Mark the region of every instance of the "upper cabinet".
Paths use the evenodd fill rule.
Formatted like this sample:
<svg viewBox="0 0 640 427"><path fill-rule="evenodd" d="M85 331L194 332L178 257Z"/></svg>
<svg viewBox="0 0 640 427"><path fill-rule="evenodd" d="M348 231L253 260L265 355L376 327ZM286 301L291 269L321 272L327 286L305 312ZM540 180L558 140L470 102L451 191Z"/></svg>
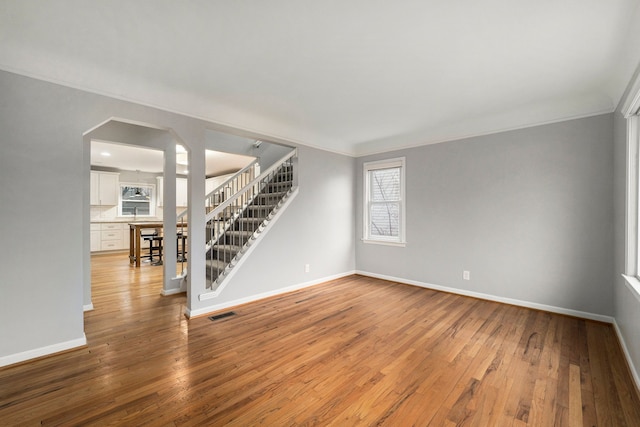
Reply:
<svg viewBox="0 0 640 427"><path fill-rule="evenodd" d="M160 176L156 178L157 182L157 186L156 187L157 189L156 200L158 208L163 206L164 191L163 182L163 178L164 177Z"/></svg>
<svg viewBox="0 0 640 427"><path fill-rule="evenodd" d="M102 205L106 206L111 205L113 206L118 205L119 181L119 173L105 172L91 171L90 176L90 205Z"/></svg>
<svg viewBox="0 0 640 427"><path fill-rule="evenodd" d="M176 178L176 207L188 207L188 180L184 178Z"/></svg>
<svg viewBox="0 0 640 427"><path fill-rule="evenodd" d="M188 180L185 178L176 178L176 207L188 207ZM157 206L162 207L164 203L163 202L164 195L163 192L163 177L157 177Z"/></svg>

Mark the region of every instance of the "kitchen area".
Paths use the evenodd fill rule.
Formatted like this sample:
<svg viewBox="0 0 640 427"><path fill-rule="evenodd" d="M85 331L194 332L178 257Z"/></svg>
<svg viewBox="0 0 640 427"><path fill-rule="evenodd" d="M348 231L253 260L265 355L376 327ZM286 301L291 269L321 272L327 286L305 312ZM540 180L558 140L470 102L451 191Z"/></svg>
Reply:
<svg viewBox="0 0 640 427"><path fill-rule="evenodd" d="M162 175L137 171L129 171L111 172L92 170L91 174L90 241L91 253L109 251L130 250L130 230L129 223L142 223L157 224L163 222L163 210L162 191L163 179ZM178 177L176 181L176 215L187 209L187 178Z"/></svg>
<svg viewBox="0 0 640 427"><path fill-rule="evenodd" d="M163 152L145 147L98 141L91 141L90 199L90 249L92 255L112 253L120 251L128 254L129 261L137 267L144 261L149 262L149 247L153 245L150 239L144 240L144 235L162 236L162 222L166 213L163 201ZM207 170L206 193L211 192L236 172L255 160L254 157L211 151L207 151ZM188 163L186 150L182 146L176 145L176 207L172 215L178 216L188 208ZM186 218L179 222L179 236L177 236L178 253L184 253L186 229L180 225L183 221L186 228Z"/></svg>

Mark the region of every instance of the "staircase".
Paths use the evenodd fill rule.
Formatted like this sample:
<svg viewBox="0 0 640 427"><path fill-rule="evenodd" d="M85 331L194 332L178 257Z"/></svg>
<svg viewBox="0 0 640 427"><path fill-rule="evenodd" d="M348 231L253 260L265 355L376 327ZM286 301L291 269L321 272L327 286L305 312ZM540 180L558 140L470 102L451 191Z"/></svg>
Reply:
<svg viewBox="0 0 640 427"><path fill-rule="evenodd" d="M293 151L207 214L207 223L206 274L207 288L215 291L227 275L236 265L238 261L252 244L292 193L294 188L294 173L293 164L297 150Z"/></svg>

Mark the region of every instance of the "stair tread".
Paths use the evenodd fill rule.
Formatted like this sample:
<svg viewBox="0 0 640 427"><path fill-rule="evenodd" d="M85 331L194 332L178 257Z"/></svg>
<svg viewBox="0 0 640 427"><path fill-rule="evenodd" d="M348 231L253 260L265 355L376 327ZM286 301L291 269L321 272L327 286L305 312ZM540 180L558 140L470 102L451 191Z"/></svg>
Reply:
<svg viewBox="0 0 640 427"><path fill-rule="evenodd" d="M207 268L215 268L219 270L221 270L225 268L228 263L219 260L213 259L205 259L205 264Z"/></svg>
<svg viewBox="0 0 640 427"><path fill-rule="evenodd" d="M272 209L277 205L270 205L272 204L266 205L253 204L248 206L248 209L252 209L256 210L261 209Z"/></svg>
<svg viewBox="0 0 640 427"><path fill-rule="evenodd" d="M287 193L286 191L281 191L277 192L262 192L258 193L257 197L265 197L270 196L268 197L275 196L279 196L283 195Z"/></svg>
<svg viewBox="0 0 640 427"><path fill-rule="evenodd" d="M240 235L251 236L253 233L253 231L247 230L229 230L224 234L229 235Z"/></svg>
<svg viewBox="0 0 640 427"><path fill-rule="evenodd" d="M213 245L213 249L219 250L232 251L237 253L238 252L242 249L242 247L237 245L227 244L217 244Z"/></svg>

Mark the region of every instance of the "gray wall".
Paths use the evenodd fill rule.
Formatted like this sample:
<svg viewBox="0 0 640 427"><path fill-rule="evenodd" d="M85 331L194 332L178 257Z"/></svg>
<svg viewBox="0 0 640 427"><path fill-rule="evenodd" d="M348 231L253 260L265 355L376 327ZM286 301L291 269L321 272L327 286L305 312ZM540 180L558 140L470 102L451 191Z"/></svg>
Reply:
<svg viewBox="0 0 640 427"><path fill-rule="evenodd" d="M226 131L222 126L5 72L0 71L0 130L0 235L3 243L0 247L0 364L21 354L54 351L67 343L83 340L83 281L88 276L84 259L88 259L89 181L88 147L83 142L83 133L112 117L116 117L173 129L192 148L196 146L204 151L204 136L207 129ZM355 265L353 243L353 158L301 148L301 164L308 169L300 178L305 188L262 243L268 248L270 262L278 259L278 264L260 265L237 281L267 293L300 280L309 281L354 270ZM192 189L193 194L204 194L204 180ZM304 275L300 262L313 264L311 272ZM204 177L204 159L192 159L201 170ZM333 196L337 194L345 199L333 206ZM253 292L251 287L238 292ZM340 220L338 227L331 223Z"/></svg>
<svg viewBox="0 0 640 427"><path fill-rule="evenodd" d="M291 151L291 145L284 145L272 143L267 141L263 138L250 138L211 130L207 130L205 134L205 144L207 148L222 152L244 155L258 158L262 172L267 169L284 156ZM263 141L258 147L253 146L257 139Z"/></svg>
<svg viewBox="0 0 640 427"><path fill-rule="evenodd" d="M479 293L603 315L613 315L611 280L613 272L613 208L612 204L613 172L612 114L398 151L358 159L356 194L357 224L356 264L357 270ZM407 243L405 248L362 243L362 162L406 155ZM463 269L471 272L471 281L462 280Z"/></svg>
<svg viewBox="0 0 640 427"><path fill-rule="evenodd" d="M2 272L0 280L0 357L33 349L83 339L82 242L83 204L82 135L82 124L72 120L73 115L80 114L78 106L67 103L69 90L0 72L0 122L1 136L0 151L0 265Z"/></svg>
<svg viewBox="0 0 640 427"><path fill-rule="evenodd" d="M307 147L298 147L299 167L299 193L268 232L265 239L260 243L237 271L218 298L205 302L223 305L249 298L253 295L266 294L272 291L322 279L336 274L354 272L355 266L354 230L355 217L353 200L355 159L348 157ZM310 265L309 274L304 271L305 263Z"/></svg>

